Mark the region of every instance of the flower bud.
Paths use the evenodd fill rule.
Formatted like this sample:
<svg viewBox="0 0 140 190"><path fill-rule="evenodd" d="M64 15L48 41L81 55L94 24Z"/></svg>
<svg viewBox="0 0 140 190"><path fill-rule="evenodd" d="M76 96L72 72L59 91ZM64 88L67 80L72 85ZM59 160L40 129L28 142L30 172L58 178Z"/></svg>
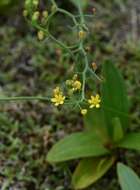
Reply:
<svg viewBox="0 0 140 190"><path fill-rule="evenodd" d="M92 10L93 14L97 13L96 12L96 10L95 6Z"/></svg>
<svg viewBox="0 0 140 190"><path fill-rule="evenodd" d="M27 10L23 10L23 16L26 17L28 16L28 11Z"/></svg>
<svg viewBox="0 0 140 190"><path fill-rule="evenodd" d="M40 14L39 11L37 11L35 12L34 13L32 17L32 20L38 20Z"/></svg>
<svg viewBox="0 0 140 190"><path fill-rule="evenodd" d="M42 14L43 17L46 18L48 17L48 11L43 11Z"/></svg>
<svg viewBox="0 0 140 190"><path fill-rule="evenodd" d="M39 0L33 0L33 4L34 6L38 6L39 2Z"/></svg>
<svg viewBox="0 0 140 190"><path fill-rule="evenodd" d="M92 67L95 72L97 69L97 65L94 61L92 64Z"/></svg>
<svg viewBox="0 0 140 190"><path fill-rule="evenodd" d="M79 33L79 37L80 39L84 39L86 36L86 32L85 32L82 30L80 30Z"/></svg>
<svg viewBox="0 0 140 190"><path fill-rule="evenodd" d="M43 40L44 38L44 32L42 31L38 31L37 35L39 40Z"/></svg>
<svg viewBox="0 0 140 190"><path fill-rule="evenodd" d="M81 109L81 113L82 115L86 115L87 113L87 109Z"/></svg>

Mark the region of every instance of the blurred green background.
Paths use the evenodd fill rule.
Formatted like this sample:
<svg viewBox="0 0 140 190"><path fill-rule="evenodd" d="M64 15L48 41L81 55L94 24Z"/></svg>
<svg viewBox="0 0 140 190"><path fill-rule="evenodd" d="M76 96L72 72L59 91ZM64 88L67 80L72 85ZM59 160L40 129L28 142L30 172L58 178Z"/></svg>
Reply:
<svg viewBox="0 0 140 190"><path fill-rule="evenodd" d="M71 190L70 183L71 172L75 168L75 163L69 163L69 167L64 164L52 168L46 161L46 156L49 149L57 140L74 131L80 131L83 127L83 121L77 110L72 110L65 106L60 110L55 109L54 107L43 102L23 102L11 103L7 102L0 104L0 189L6 190ZM41 42L37 40L35 29L28 25L22 15L24 1L14 0L0 0L0 95L14 96L27 95L45 95L49 93L54 86L66 80L73 70L73 64L70 58L60 49L53 43L47 39ZM102 0L95 1L89 0L85 12L90 14L94 6L96 9L96 15L92 18L87 18L87 23L90 29L90 33L86 44L89 52L89 60L98 64L100 68L105 59L108 58L114 61L120 69L125 79L130 103L131 125L131 130L135 131L139 130L140 124L140 57L140 13L139 0L110 0L106 1ZM115 169L107 174L104 178L87 190L102 190L104 188L108 190L119 190ZM64 31L64 24L69 29L69 20L61 15L54 20L55 28L54 32L58 38L63 39L70 43L72 39L69 32ZM133 152L126 152L120 153L120 157L125 163L134 168L137 173L140 174L140 162L138 162L140 154ZM76 9L70 1L64 1L58 0L58 5L76 14ZM41 9L46 9L48 0L39 2ZM123 154L127 155L127 160L124 160Z"/></svg>

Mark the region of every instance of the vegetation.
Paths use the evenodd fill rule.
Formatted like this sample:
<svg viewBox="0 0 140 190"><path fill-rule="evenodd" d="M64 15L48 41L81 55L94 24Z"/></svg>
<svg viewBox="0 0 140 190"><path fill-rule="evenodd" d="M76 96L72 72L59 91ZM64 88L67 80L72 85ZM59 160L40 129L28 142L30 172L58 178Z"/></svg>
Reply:
<svg viewBox="0 0 140 190"><path fill-rule="evenodd" d="M1 111L0 116L1 132L0 130L1 178L0 183L1 189L35 189L46 190L85 189L89 190L94 189L100 190L104 187L109 190L116 190L120 189L119 182L123 190L129 190L134 189L134 184L136 190L140 187L140 183L138 177L130 168L132 168L139 175L140 173L138 160L140 147L139 118L139 85L140 81L139 72L139 28L137 5L137 1L123 1L105 2L101 0L97 3L90 1L71 0L67 3L60 1L48 1L26 0L24 4L19 4L15 1L2 1L0 5L1 23L0 33L1 39L0 56L1 63L0 80L1 86L0 95ZM117 171L115 167L117 164Z"/></svg>

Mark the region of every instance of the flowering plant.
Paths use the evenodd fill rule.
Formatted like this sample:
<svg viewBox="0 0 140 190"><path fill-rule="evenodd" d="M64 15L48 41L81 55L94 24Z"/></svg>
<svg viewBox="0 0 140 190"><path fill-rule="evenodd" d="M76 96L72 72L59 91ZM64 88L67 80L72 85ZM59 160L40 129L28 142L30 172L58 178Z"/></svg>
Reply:
<svg viewBox="0 0 140 190"><path fill-rule="evenodd" d="M57 163L75 159L80 159L80 161L74 172L72 179L72 184L75 189L81 189L85 188L95 182L105 174L115 162L120 161L120 149L127 149L140 150L140 133L128 133L127 130L129 126L129 120L130 116L128 110L128 102L125 89L124 82L120 73L114 64L110 61L106 61L103 65L102 73L105 81L101 85L101 95L102 99L101 106L97 106L101 102L97 94L94 98L92 96L89 102L92 107L100 107L97 109L92 108L88 111L84 118L85 124L85 130L82 132L75 133L68 136L61 140L53 146L47 156L47 160L51 163ZM96 105L93 104L96 103Z"/></svg>
<svg viewBox="0 0 140 190"><path fill-rule="evenodd" d="M51 11L45 10L39 10L39 0L25 0L25 8L23 13L28 23L32 25L37 31L37 36L40 41L42 40L51 39L61 47L72 60L75 64L73 76L65 81L65 87L63 88L59 85L52 90L52 95L43 97L41 96L15 97L1 97L0 101L31 100L37 100L50 102L57 107L61 106L64 104L70 104L79 109L84 118L85 131L72 134L54 145L47 156L47 161L52 164L70 160L79 159L79 163L74 172L72 179L72 186L76 189L83 189L95 182L105 174L116 161L120 160L120 149L129 149L140 150L140 133L128 133L127 130L129 126L129 109L127 95L122 77L119 71L115 65L111 60L105 60L102 66L102 77L98 76L96 73L97 66L95 62L90 63L88 53L85 46L87 37L89 33L89 29L86 23L86 17L91 17L94 15L86 15L83 13L83 9L87 1L71 0L78 9L78 15L75 15L61 8L59 8L55 0L50 0L51 7ZM67 45L53 35L50 30L50 26L53 18L58 14L60 13L68 17L72 20L74 26L73 27L77 40L72 46ZM91 80L96 79L99 83L97 84L96 91L89 87L88 81L89 77ZM100 84L100 93L97 92L98 87ZM77 68L77 72L75 68Z"/></svg>

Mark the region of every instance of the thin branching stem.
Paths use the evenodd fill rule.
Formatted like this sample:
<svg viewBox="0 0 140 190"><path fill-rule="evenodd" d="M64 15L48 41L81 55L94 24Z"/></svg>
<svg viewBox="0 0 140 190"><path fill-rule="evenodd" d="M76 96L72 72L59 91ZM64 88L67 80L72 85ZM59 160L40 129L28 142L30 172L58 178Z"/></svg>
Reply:
<svg viewBox="0 0 140 190"><path fill-rule="evenodd" d="M75 54L79 55L80 54L83 58L84 68L82 72L82 87L80 99L73 103L79 107L81 103L87 102L86 101L85 93L86 89L86 85L87 73L90 71L93 76L100 81L102 81L101 80L91 68L90 69L87 52L85 51L84 44L85 39L80 39L72 46L68 46L58 39L52 34L51 33L49 27L51 23L52 19L56 14L57 13L61 13L67 16L72 19L73 23L77 30L77 31L81 30L85 30L88 31L88 29L85 22L85 19L82 8L81 8L79 4L78 9L78 16L79 18L77 20L77 16L74 15L66 10L63 9L58 7L56 2L54 1L56 0L51 0L52 5L54 6L51 13L50 14L46 19L47 19L47 23L46 26L42 26L42 24L37 21L33 21L31 18L27 21L31 24L38 30L44 32L44 33L47 37L51 39L62 48L68 52L71 58L76 62ZM0 101L22 101L26 100L27 101L37 100L42 101L50 101L50 99L49 97L37 96L23 96L19 97L0 97ZM66 104L69 104L67 101ZM29 16L32 17L32 15Z"/></svg>
<svg viewBox="0 0 140 190"><path fill-rule="evenodd" d="M16 97L0 97L0 102L5 101L28 101L28 100L30 101L35 100L44 101L48 101L51 99L49 97L37 96L22 96L18 97L14 96Z"/></svg>

